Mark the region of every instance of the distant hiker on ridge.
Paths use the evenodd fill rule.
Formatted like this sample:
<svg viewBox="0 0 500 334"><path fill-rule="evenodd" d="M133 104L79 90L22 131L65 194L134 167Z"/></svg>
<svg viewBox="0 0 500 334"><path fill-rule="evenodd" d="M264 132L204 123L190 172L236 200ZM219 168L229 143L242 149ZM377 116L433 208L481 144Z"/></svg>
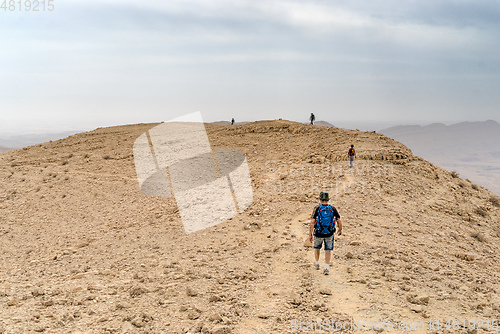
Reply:
<svg viewBox="0 0 500 334"><path fill-rule="evenodd" d="M321 192L319 198L321 204L317 205L314 209L311 218L310 224L309 241L313 243L315 259L314 265L317 271L320 269L320 264L319 260L320 256L320 251L324 242L325 245L324 249L325 251L325 266L323 274L328 275L331 255L334 245L334 234L336 230L336 223L338 223L338 235L342 235L342 225L339 214L336 208L328 204L329 196L327 192Z"/></svg>
<svg viewBox="0 0 500 334"><path fill-rule="evenodd" d="M232 117L231 124L232 125L234 125L235 121L234 117L233 119Z"/></svg>
<svg viewBox="0 0 500 334"><path fill-rule="evenodd" d="M354 145L351 145L351 147L348 152L348 154L350 162L350 168L354 167L353 166L355 156L356 158L356 153L354 147Z"/></svg>
<svg viewBox="0 0 500 334"><path fill-rule="evenodd" d="M314 125L315 117L316 116L312 113L311 112L310 119L310 124L313 125Z"/></svg>

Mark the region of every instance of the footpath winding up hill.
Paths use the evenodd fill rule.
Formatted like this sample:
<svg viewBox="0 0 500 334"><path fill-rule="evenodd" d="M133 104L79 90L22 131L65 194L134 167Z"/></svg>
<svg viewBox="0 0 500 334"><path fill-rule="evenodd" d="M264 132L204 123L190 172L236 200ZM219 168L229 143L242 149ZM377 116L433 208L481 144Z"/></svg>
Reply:
<svg viewBox="0 0 500 334"><path fill-rule="evenodd" d="M426 326L412 332L429 333L428 322L440 320L439 333L458 332L444 327L447 319L457 319L463 327L462 320L481 319L485 322L500 317L500 248L499 199L486 190L416 157L402 144L376 133L304 125L287 121L262 121L243 125L227 126L205 125L213 148L235 148L247 154L255 200L245 212L222 224L186 236L173 197L150 197L141 193L136 178L132 149L135 138L157 124L143 124L99 129L0 155L0 333L295 333L311 328L313 322L328 320L358 323L363 320L389 324L422 324ZM337 236L331 273L327 277L312 267L313 251L304 245L308 229L308 219L320 190L328 190L344 222L344 235ZM355 168L349 169L345 153L352 142L359 152ZM369 327L362 325L343 332L373 332Z"/></svg>

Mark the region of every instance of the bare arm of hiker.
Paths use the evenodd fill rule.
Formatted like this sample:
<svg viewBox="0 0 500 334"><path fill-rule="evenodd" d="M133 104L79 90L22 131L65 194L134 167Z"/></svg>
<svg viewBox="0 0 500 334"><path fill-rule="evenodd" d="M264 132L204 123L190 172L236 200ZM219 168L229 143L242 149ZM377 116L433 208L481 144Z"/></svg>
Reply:
<svg viewBox="0 0 500 334"><path fill-rule="evenodd" d="M310 222L309 236L309 240L312 244L313 239L313 235L314 229L315 219L311 219Z"/></svg>

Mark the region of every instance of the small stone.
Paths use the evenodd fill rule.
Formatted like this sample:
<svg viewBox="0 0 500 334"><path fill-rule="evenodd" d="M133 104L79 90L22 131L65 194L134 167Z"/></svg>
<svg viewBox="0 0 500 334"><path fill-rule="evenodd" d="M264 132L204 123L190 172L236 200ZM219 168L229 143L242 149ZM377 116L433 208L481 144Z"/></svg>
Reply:
<svg viewBox="0 0 500 334"><path fill-rule="evenodd" d="M312 308L313 311L317 311L324 306L326 305L324 304L317 303L313 305Z"/></svg>
<svg viewBox="0 0 500 334"><path fill-rule="evenodd" d="M135 333L136 331L133 325L129 322L124 322L121 329L123 334L128 333Z"/></svg>
<svg viewBox="0 0 500 334"><path fill-rule="evenodd" d="M216 302L221 300L221 298L220 297L216 295L212 295L211 297L210 295L209 302Z"/></svg>
<svg viewBox="0 0 500 334"><path fill-rule="evenodd" d="M44 295L44 294L43 290L39 289L36 289L31 292L31 293L33 297L36 297Z"/></svg>
<svg viewBox="0 0 500 334"><path fill-rule="evenodd" d="M47 326L43 326L45 325L41 326L37 326L34 330L36 332L44 332L47 328Z"/></svg>
<svg viewBox="0 0 500 334"><path fill-rule="evenodd" d="M422 306L420 305L413 305L409 308L416 313L421 313L423 310Z"/></svg>
<svg viewBox="0 0 500 334"><path fill-rule="evenodd" d="M210 334L230 334L231 332L230 328L226 326L220 325L216 325L210 332Z"/></svg>
<svg viewBox="0 0 500 334"><path fill-rule="evenodd" d="M70 277L70 279L74 280L79 279L81 279L85 277L85 275L81 273L79 274L77 274Z"/></svg>
<svg viewBox="0 0 500 334"><path fill-rule="evenodd" d="M359 241L353 241L348 245L359 246L361 243Z"/></svg>
<svg viewBox="0 0 500 334"><path fill-rule="evenodd" d="M199 318L200 317L200 313L194 310L190 310L192 311L188 312L188 319L193 320L195 320Z"/></svg>
<svg viewBox="0 0 500 334"><path fill-rule="evenodd" d="M430 297L426 295L422 295L416 298L419 302L423 304L427 304L429 302L430 298Z"/></svg>
<svg viewBox="0 0 500 334"><path fill-rule="evenodd" d="M380 256L383 255L384 252L383 251L381 248L379 248L374 252L378 253L376 254Z"/></svg>
<svg viewBox="0 0 500 334"><path fill-rule="evenodd" d="M324 287L319 289L319 293L323 295L332 295L332 293L330 289Z"/></svg>
<svg viewBox="0 0 500 334"><path fill-rule="evenodd" d="M41 303L42 305L47 307L52 306L54 305L54 301L51 299L44 301Z"/></svg>
<svg viewBox="0 0 500 334"><path fill-rule="evenodd" d="M214 322L218 323L216 322L220 322L222 321L222 317L217 313L212 313L214 314L212 314L207 318L211 321Z"/></svg>
<svg viewBox="0 0 500 334"><path fill-rule="evenodd" d="M139 328L144 327L145 324L144 323L141 318L136 318L131 322L134 326Z"/></svg>
<svg viewBox="0 0 500 334"><path fill-rule="evenodd" d="M347 259L351 259L355 256L350 252L347 252L345 256Z"/></svg>
<svg viewBox="0 0 500 334"><path fill-rule="evenodd" d="M198 292L190 287L187 287L186 292L187 296L193 297L198 295Z"/></svg>
<svg viewBox="0 0 500 334"><path fill-rule="evenodd" d="M108 269L104 270L101 273L101 275L110 276L116 276L116 273Z"/></svg>
<svg viewBox="0 0 500 334"><path fill-rule="evenodd" d="M7 302L7 306L17 306L19 304L19 300L15 299L11 299L13 300L10 300Z"/></svg>
<svg viewBox="0 0 500 334"><path fill-rule="evenodd" d="M269 314L264 312L262 312L258 314L258 318L264 319L268 319L269 318Z"/></svg>

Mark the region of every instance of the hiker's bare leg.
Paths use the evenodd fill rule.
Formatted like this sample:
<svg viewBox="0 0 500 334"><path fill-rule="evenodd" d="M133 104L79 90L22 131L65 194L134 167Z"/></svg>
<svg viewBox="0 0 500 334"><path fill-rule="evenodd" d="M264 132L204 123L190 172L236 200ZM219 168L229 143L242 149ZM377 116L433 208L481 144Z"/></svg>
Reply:
<svg viewBox="0 0 500 334"><path fill-rule="evenodd" d="M319 261L320 253L320 249L316 249L314 250L315 256L315 261L317 262Z"/></svg>
<svg viewBox="0 0 500 334"><path fill-rule="evenodd" d="M331 256L331 251L325 251L325 264L329 264L328 265L330 264ZM318 255L319 257L319 254Z"/></svg>

